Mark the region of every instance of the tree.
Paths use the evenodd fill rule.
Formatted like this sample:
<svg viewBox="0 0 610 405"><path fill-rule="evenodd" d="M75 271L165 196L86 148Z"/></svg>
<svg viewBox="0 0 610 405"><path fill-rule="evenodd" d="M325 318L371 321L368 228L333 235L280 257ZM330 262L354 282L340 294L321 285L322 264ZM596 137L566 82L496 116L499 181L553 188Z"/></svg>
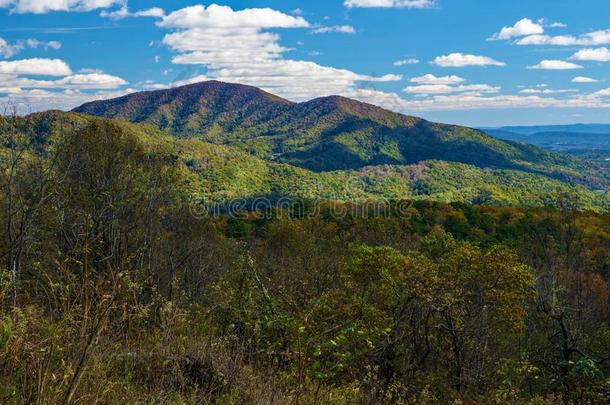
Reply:
<svg viewBox="0 0 610 405"><path fill-rule="evenodd" d="M21 131L19 127L20 118L15 104L7 103L0 118L0 201L2 208L0 215L0 221L3 225L2 232L2 243L0 247L0 258L4 263L4 269L10 276L12 291L12 304L17 306L17 294L23 258L32 249L35 242L33 235L40 212L51 195L50 185L53 180L53 166L55 162L54 155L46 153L41 145L37 144L37 139Z"/></svg>

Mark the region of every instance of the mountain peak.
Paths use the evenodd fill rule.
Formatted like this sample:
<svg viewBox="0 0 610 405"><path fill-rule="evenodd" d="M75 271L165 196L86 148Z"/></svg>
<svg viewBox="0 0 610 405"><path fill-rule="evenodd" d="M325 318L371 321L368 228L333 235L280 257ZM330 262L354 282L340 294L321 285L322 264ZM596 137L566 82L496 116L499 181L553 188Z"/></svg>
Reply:
<svg viewBox="0 0 610 405"><path fill-rule="evenodd" d="M253 86L235 83L232 83L215 80L211 80L209 81L205 81L193 83L173 88L173 90L180 92L200 92L207 94L215 92L226 95L246 95L250 97L265 97L279 102L290 103L292 102L267 92L259 88ZM167 91L165 90L157 90L160 91Z"/></svg>

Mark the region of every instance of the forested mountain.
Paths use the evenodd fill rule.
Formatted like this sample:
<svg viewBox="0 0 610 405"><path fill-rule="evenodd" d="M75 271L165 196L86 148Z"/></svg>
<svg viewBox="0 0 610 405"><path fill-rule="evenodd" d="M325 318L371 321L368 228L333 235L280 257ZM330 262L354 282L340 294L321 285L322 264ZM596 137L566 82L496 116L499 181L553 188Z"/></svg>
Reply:
<svg viewBox="0 0 610 405"><path fill-rule="evenodd" d="M131 94L120 98L89 103L73 110L80 113L150 124L182 139L187 138L234 147L269 162L290 165L316 172L345 173L361 178L363 172L381 174L382 179L371 179L375 189L397 197L418 197L421 191L430 198L440 190L443 200L471 201L478 187L488 183L498 196L497 201L522 205L524 198L506 198L511 193L521 194L518 189L531 190L540 197L541 187L547 191L551 181L584 186L592 190L607 190L610 181L592 167L578 160L520 143L502 141L470 128L432 123L418 118L394 113L372 105L336 96L317 99L302 103L293 103L250 86L210 81L164 90ZM402 184L403 190L398 194L385 192L386 173L391 173L391 183ZM404 187L409 181L424 183L413 192L405 192ZM427 175L431 168L449 168L446 178L443 173ZM413 165L421 166L422 170L404 168ZM463 189L462 197L451 189ZM421 174L404 178L406 172ZM513 181L514 176L521 178L518 184ZM340 191L330 190L336 195L344 195ZM463 167L462 172L449 169ZM377 171L373 166L386 168ZM426 184L431 177L433 184ZM533 205L540 205L540 198ZM441 178L441 186L435 187Z"/></svg>
<svg viewBox="0 0 610 405"><path fill-rule="evenodd" d="M384 164L411 164L427 160L438 160L470 164L480 167L542 171L553 173L556 165L566 168L578 168L578 163L565 157L524 145L501 141L470 128L432 123L418 118L394 113L372 105L341 97L334 96L317 99L302 103L293 103L249 86L210 81L171 89L131 94L117 99L89 103L75 109L76 112L105 117L122 119L137 123L149 123L179 137L193 137L212 143L236 145L256 155L317 171L356 169L366 166Z"/></svg>
<svg viewBox="0 0 610 405"><path fill-rule="evenodd" d="M102 119L83 114L53 111L33 114L25 118L13 117L9 125L26 138L34 140L41 152L52 144L52 139L76 132L94 123L114 126L120 131L130 133L141 143L171 149L185 177L189 196L203 195L219 204L235 198L254 199L258 197L297 197L348 201L413 199L451 202L484 203L505 206L540 206L548 204L557 193L575 192L579 194L583 208L602 210L606 208L606 195L596 190L604 180L591 175L584 166L580 167L577 161L565 160L576 166L547 165L547 171L533 167L527 170L479 167L475 165L450 161L426 160L411 164L383 164L366 166L361 168L327 171L316 171L290 164L279 159L252 154L239 143L220 144L207 142L198 137L175 137L151 124L136 124L123 121ZM0 126L0 131L8 132L9 124L6 120ZM565 158L549 154L559 160Z"/></svg>

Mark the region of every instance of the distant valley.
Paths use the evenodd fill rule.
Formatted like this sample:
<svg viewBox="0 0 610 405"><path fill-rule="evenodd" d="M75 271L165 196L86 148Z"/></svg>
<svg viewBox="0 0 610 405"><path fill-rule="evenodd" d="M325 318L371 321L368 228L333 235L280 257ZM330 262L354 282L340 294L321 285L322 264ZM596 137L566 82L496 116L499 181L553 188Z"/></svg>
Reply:
<svg viewBox="0 0 610 405"><path fill-rule="evenodd" d="M592 152L597 151L603 154L605 152L610 156L610 125L600 124L577 124L573 125L545 126L506 127L494 128L483 128L482 130L487 133L500 139L515 141L531 144L550 150L558 151L577 154L581 154L586 151Z"/></svg>

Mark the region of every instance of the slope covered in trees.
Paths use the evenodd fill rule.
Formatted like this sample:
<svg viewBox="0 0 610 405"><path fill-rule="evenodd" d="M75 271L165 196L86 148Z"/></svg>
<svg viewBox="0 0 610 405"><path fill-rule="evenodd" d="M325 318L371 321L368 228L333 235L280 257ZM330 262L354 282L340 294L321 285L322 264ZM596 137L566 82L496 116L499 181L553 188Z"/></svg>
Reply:
<svg viewBox="0 0 610 405"><path fill-rule="evenodd" d="M228 168L233 158L252 169L268 163L237 150L192 140L178 141L152 128L82 116L53 113L22 119L2 119L0 168L0 403L122 403L152 402L185 403L608 403L610 368L610 215L578 211L580 200L570 195L554 195L553 207L524 209L402 200L391 203L294 202L282 207L213 215L192 204L191 194L207 178L196 166L225 160L226 176L234 176Z"/></svg>
<svg viewBox="0 0 610 405"><path fill-rule="evenodd" d="M89 103L75 109L76 112L140 123L149 123L180 138L192 137L212 143L235 146L265 160L281 162L318 172L354 169L375 165L407 165L429 160L434 160L468 164L481 168L517 170L598 188L608 185L580 161L524 144L502 141L470 128L433 123L414 117L394 113L372 105L337 96L321 98L302 103L292 103L253 87L210 81L171 89L131 94L120 98Z"/></svg>
<svg viewBox="0 0 610 405"><path fill-rule="evenodd" d="M274 199L285 197L297 197L310 199L351 201L412 199L451 202L483 203L504 206L540 206L550 204L557 193L579 193L583 209L606 210L608 197L603 193L578 185L572 185L569 176L559 179L522 170L481 168L476 166L457 162L430 160L407 165L385 165L369 166L358 169L317 172L273 160L267 160L249 153L236 145L220 145L193 138L176 138L148 124L132 124L121 120L111 121L80 114L56 112L44 112L22 118L16 117L0 121L0 133L8 134L13 130L26 140L30 140L38 151L44 155L53 144L52 139L75 133L92 124L107 125L129 134L146 146L169 149L182 176L181 189L188 198L199 198L203 196L214 203L221 204L237 198L253 200L259 197Z"/></svg>

